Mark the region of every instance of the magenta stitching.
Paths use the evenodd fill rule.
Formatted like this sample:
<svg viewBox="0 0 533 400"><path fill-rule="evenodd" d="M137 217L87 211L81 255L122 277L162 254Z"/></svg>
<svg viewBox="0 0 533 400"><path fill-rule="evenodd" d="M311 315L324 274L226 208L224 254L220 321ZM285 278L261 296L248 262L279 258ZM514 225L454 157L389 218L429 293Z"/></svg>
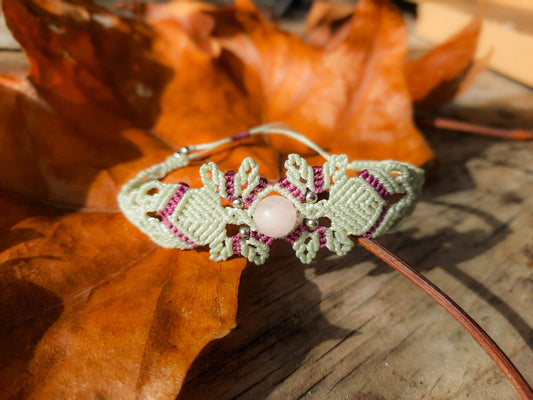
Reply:
<svg viewBox="0 0 533 400"><path fill-rule="evenodd" d="M160 213L162 215L167 216L171 215L174 211L177 205L182 198L185 193L189 188L189 186L185 183L181 182L177 184L177 189L165 207Z"/></svg>
<svg viewBox="0 0 533 400"><path fill-rule="evenodd" d="M315 185L314 193L320 193L324 191L323 186L324 181L322 180L324 179L323 174L323 167L319 166L315 166L313 167L314 177L314 187Z"/></svg>
<svg viewBox="0 0 533 400"><path fill-rule="evenodd" d="M239 234L237 234L231 237L232 243L232 247L235 255L236 254L241 254L241 249L240 242L241 238Z"/></svg>
<svg viewBox="0 0 533 400"><path fill-rule="evenodd" d="M253 231L254 230L250 231L250 237L254 238L268 245L269 246L273 243L274 239L274 238L268 236L260 233L261 232Z"/></svg>
<svg viewBox="0 0 533 400"><path fill-rule="evenodd" d="M249 195L246 199L243 200L243 202L246 206L250 206L253 201L257 198L257 194L259 193L267 187L268 182L266 178L261 177L259 183Z"/></svg>
<svg viewBox="0 0 533 400"><path fill-rule="evenodd" d="M378 179L369 173L368 170L364 170L358 175L361 177L369 183L378 193L382 198L386 199L389 195L389 193L385 188L382 183L380 183Z"/></svg>
<svg viewBox="0 0 533 400"><path fill-rule="evenodd" d="M163 210L157 212L162 218L161 222L177 237L183 241L191 245L193 248L198 246L193 241L188 238L180 231L175 227L168 217L174 212L177 205L181 200L189 187L186 183L182 182L177 184L177 188L175 192Z"/></svg>
<svg viewBox="0 0 533 400"><path fill-rule="evenodd" d="M319 236L320 249L321 248L326 248L327 246L326 241L327 243L326 232L326 227L322 226L318 226L315 230Z"/></svg>
<svg viewBox="0 0 533 400"><path fill-rule="evenodd" d="M363 235L366 238L370 239L378 228L383 220L387 211L388 211L389 207L388 205L384 205L378 218L371 228Z"/></svg>
<svg viewBox="0 0 533 400"><path fill-rule="evenodd" d="M225 173L225 177L226 181L225 186L227 195L226 199L232 202L235 198L234 193L234 180L235 172L233 171L229 171Z"/></svg>
<svg viewBox="0 0 533 400"><path fill-rule="evenodd" d="M286 241L292 245L301 236L303 232L307 231L306 225L302 224L295 229L287 236L285 238Z"/></svg>
<svg viewBox="0 0 533 400"><path fill-rule="evenodd" d="M250 132L248 131L245 131L238 133L234 135L229 138L231 142L246 138L250 136Z"/></svg>
<svg viewBox="0 0 533 400"><path fill-rule="evenodd" d="M187 238L185 234L178 230L169 219L169 218L160 211L159 214L162 218L162 223L177 237L183 241L189 244L194 248L198 246L198 245L188 238Z"/></svg>
<svg viewBox="0 0 533 400"><path fill-rule="evenodd" d="M287 178L285 177L279 180L279 182L280 186L286 188L295 198L301 202L305 201L305 193L302 193L296 186L289 182Z"/></svg>

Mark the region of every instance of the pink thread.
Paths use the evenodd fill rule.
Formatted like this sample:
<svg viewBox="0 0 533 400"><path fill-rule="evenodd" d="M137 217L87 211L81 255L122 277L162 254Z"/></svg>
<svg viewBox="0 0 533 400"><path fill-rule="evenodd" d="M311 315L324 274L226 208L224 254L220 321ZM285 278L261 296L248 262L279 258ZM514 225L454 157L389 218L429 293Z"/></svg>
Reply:
<svg viewBox="0 0 533 400"><path fill-rule="evenodd" d="M226 181L225 186L227 195L226 199L230 201L231 201L235 200L234 191L234 180L235 172L233 171L229 171L225 173L225 177Z"/></svg>
<svg viewBox="0 0 533 400"><path fill-rule="evenodd" d="M250 132L248 131L245 131L238 133L229 138L231 142L236 141L241 139L246 138L250 136Z"/></svg>
<svg viewBox="0 0 533 400"><path fill-rule="evenodd" d="M236 254L241 254L241 248L240 244L241 238L239 234L237 234L231 237L232 243L232 247L235 255Z"/></svg>
<svg viewBox="0 0 533 400"><path fill-rule="evenodd" d="M313 167L314 177L314 184L315 186L314 193L320 193L324 190L323 187L323 182L324 184L323 177L323 167L319 166L315 166Z"/></svg>
<svg viewBox="0 0 533 400"><path fill-rule="evenodd" d="M254 230L250 231L250 237L254 238L268 245L269 246L273 243L274 239L274 238L268 236L260 233L261 232L253 231Z"/></svg>
<svg viewBox="0 0 533 400"><path fill-rule="evenodd" d="M189 188L189 186L185 183L181 182L177 184L177 189L165 207L160 213L162 215L167 216L171 215L174 211L177 205L182 198L185 193Z"/></svg>
<svg viewBox="0 0 533 400"><path fill-rule="evenodd" d="M326 232L326 227L322 226L318 226L315 230L319 236L320 249L321 248L326 248L327 246L326 241L327 243Z"/></svg>
<svg viewBox="0 0 533 400"><path fill-rule="evenodd" d="M363 235L366 239L367 238L371 239L374 233L378 228L382 222L389 208L388 204L384 205L378 218L371 228Z"/></svg>
<svg viewBox="0 0 533 400"><path fill-rule="evenodd" d="M287 236L285 238L286 241L292 245L301 236L303 232L307 231L306 225L302 224L295 229Z"/></svg>
<svg viewBox="0 0 533 400"><path fill-rule="evenodd" d="M246 206L250 206L253 201L257 198L257 194L259 193L267 187L268 182L266 178L261 177L259 183L249 195L246 199L243 200L243 202Z"/></svg>
<svg viewBox="0 0 533 400"><path fill-rule="evenodd" d="M198 246L198 245L193 242L193 241L186 237L186 235L177 229L169 219L169 218L160 211L159 214L162 218L162 223L177 237L181 240L189 244L194 248Z"/></svg>
<svg viewBox="0 0 533 400"><path fill-rule="evenodd" d="M389 196L389 192L386 190L382 183L379 182L378 178L375 177L368 172L368 170L364 170L358 175L370 184L383 199L385 199Z"/></svg>
<svg viewBox="0 0 533 400"><path fill-rule="evenodd" d="M302 193L296 186L289 182L287 178L285 177L279 180L279 182L280 186L286 188L295 198L301 202L305 201L305 193Z"/></svg>

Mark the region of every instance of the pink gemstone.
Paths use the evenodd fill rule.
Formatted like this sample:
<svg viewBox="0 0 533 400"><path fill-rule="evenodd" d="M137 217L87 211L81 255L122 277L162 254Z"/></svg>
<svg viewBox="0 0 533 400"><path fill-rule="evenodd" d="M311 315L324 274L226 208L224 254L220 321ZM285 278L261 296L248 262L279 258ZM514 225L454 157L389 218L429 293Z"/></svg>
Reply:
<svg viewBox="0 0 533 400"><path fill-rule="evenodd" d="M273 195L264 198L258 203L253 216L254 221L258 231L263 234L275 238L279 238L284 237L290 233L296 225L297 215L296 209L290 201L281 195Z"/></svg>

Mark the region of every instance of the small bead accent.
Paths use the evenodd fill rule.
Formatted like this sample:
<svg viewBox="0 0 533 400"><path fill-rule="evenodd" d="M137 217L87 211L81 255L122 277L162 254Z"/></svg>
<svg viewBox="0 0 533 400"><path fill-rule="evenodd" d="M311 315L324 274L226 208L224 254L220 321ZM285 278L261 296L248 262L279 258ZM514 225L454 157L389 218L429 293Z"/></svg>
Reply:
<svg viewBox="0 0 533 400"><path fill-rule="evenodd" d="M305 199L307 203L316 203L318 199L318 197L316 193L310 191L306 193Z"/></svg>
<svg viewBox="0 0 533 400"><path fill-rule="evenodd" d="M308 230L312 231L316 230L316 229L318 226L319 225L318 220L314 219L306 219L305 221L305 225Z"/></svg>
<svg viewBox="0 0 533 400"><path fill-rule="evenodd" d="M244 207L244 203L242 199L240 198L236 198L232 201L232 205L235 209L236 208L242 209Z"/></svg>
<svg viewBox="0 0 533 400"><path fill-rule="evenodd" d="M188 146L184 146L180 148L179 153L184 154L186 155L190 153L190 148Z"/></svg>
<svg viewBox="0 0 533 400"><path fill-rule="evenodd" d="M241 226L239 229L239 236L243 239L248 239L250 236L250 228L247 226Z"/></svg>

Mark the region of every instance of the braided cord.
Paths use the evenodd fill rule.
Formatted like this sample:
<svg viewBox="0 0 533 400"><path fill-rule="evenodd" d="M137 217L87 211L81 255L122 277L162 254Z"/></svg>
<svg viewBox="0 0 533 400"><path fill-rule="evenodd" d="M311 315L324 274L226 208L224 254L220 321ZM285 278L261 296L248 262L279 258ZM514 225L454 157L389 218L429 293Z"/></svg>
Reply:
<svg viewBox="0 0 533 400"><path fill-rule="evenodd" d="M259 232L253 218L256 207L263 198L272 194L279 194L291 202L297 213L297 220L294 228L284 239L291 244L297 257L304 263L312 262L320 248L326 248L339 255L345 255L353 246L350 236L376 237L398 227L413 210L419 197L424 178L423 170L409 164L390 160L382 161L348 161L347 155L330 155L320 150L327 161L321 166L310 166L300 155L290 154L285 162L286 176L274 184L259 175L259 165L251 158L245 158L236 172L223 172L212 162L201 165L199 172L203 187L190 189L185 183L167 184L159 180L173 170L186 166L192 158L197 158L216 146L229 142L230 138L204 145L196 145L172 155L162 162L140 172L124 186L118 196L118 203L125 216L156 243L167 248L190 249L200 246L208 246L211 260L222 261L234 255L240 255L257 264L263 264L268 258L271 244L274 239ZM250 131L263 133L270 130L283 134L290 132L289 136L320 149L300 134L289 129L266 125ZM227 227L232 225L245 227L250 234L229 236ZM321 218L329 220L329 226L318 225ZM357 177L348 177L347 170L359 172ZM250 135L242 133L233 137L239 140ZM221 198L234 203L223 207ZM306 201L310 193L320 198ZM307 227L310 220L316 221L317 226ZM394 194L402 196L393 203Z"/></svg>

